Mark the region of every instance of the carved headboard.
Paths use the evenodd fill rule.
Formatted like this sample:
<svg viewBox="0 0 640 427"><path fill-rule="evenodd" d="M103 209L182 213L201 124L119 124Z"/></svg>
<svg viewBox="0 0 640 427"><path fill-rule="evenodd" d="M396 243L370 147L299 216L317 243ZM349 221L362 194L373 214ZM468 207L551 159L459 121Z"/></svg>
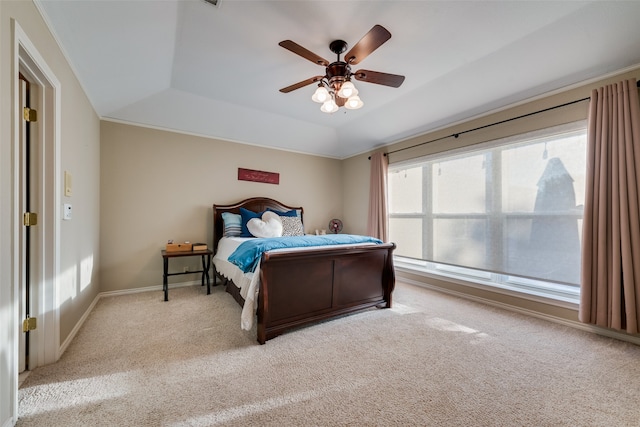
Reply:
<svg viewBox="0 0 640 427"><path fill-rule="evenodd" d="M301 219L304 225L304 222L302 217L303 211L303 207L294 207L286 205L278 201L269 198L257 197L253 197L231 205L213 205L213 252L217 252L217 246L219 241L223 236L223 231L224 227L222 217L222 212L227 212L239 214L241 207L255 212L262 212L269 208L279 211L299 210Z"/></svg>

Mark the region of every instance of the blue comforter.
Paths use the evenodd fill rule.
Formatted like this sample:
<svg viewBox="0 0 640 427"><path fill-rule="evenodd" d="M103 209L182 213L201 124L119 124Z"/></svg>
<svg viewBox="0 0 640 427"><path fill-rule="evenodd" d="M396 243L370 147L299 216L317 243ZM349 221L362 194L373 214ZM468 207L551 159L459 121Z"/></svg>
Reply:
<svg viewBox="0 0 640 427"><path fill-rule="evenodd" d="M367 236L344 234L332 234L317 236L313 235L264 238L257 238L249 240L240 244L236 250L229 256L228 261L239 267L244 272L254 272L263 252L275 249L333 245L341 245L365 243L372 243L381 244L382 240Z"/></svg>

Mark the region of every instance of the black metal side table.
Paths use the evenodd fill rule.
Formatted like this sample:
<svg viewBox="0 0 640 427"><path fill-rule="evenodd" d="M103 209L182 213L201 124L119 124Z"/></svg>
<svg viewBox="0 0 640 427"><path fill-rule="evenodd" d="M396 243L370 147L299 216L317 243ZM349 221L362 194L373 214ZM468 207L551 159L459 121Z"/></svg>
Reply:
<svg viewBox="0 0 640 427"><path fill-rule="evenodd" d="M211 258L214 253L210 249L205 250L188 251L176 252L166 252L166 250L161 250L164 265L163 280L164 301L168 301L168 276L201 273L201 285L204 286L206 279L207 289L207 294L210 294L211 290L209 271L211 263ZM202 270L182 272L169 273L169 259L177 257L188 257L191 256L200 256L202 263Z"/></svg>

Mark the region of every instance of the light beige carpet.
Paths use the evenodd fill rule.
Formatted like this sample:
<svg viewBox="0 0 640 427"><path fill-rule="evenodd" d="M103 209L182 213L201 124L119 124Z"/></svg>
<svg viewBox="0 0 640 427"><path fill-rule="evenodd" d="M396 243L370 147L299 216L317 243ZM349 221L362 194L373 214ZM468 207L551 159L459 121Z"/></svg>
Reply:
<svg viewBox="0 0 640 427"><path fill-rule="evenodd" d="M105 298L101 299L59 362L33 371L19 391L20 426L292 426L640 426L640 347L400 283L394 292L395 309L373 310L296 330L259 345L252 334L239 329L240 307L218 286L207 296L200 286L171 289L169 302L162 302L162 291Z"/></svg>

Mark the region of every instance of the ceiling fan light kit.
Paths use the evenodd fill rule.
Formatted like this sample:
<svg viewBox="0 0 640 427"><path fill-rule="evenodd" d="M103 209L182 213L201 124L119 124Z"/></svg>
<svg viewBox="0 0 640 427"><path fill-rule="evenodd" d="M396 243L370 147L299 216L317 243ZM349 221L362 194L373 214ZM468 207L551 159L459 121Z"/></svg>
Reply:
<svg viewBox="0 0 640 427"><path fill-rule="evenodd" d="M325 67L325 75L313 77L281 89L280 92L287 93L313 83L318 83L318 87L312 97L313 101L322 104L321 111L327 113L337 112L342 105L348 109L360 109L364 104L358 95L359 92L351 80L352 77L358 80L397 88L404 82L405 76L366 70L351 71L351 64L357 64L388 40L392 36L385 28L379 25L375 25L350 51L345 54L344 60L340 60L340 55L347 51L348 45L344 40L336 40L330 43L329 47L331 51L337 55L337 60L332 63L290 40L281 41L279 45L312 62Z"/></svg>

